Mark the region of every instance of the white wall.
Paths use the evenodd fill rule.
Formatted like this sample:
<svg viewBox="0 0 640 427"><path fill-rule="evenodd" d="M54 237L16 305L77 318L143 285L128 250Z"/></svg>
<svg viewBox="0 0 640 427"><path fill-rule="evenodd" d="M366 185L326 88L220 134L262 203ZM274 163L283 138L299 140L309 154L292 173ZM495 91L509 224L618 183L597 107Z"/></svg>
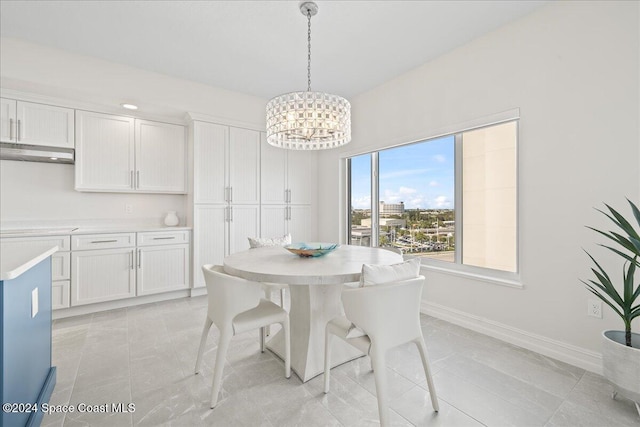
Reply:
<svg viewBox="0 0 640 427"><path fill-rule="evenodd" d="M581 248L587 248L619 272L619 262L593 243L600 240L584 225L609 226L594 209L606 202L627 211L625 196L640 202L639 147L640 136L639 87L639 14L637 2L588 2L556 2L370 91L352 100L353 141L343 149L320 154L320 169L325 171L319 197L320 240L339 241L344 228L337 191L343 191L339 168L341 157L437 134L438 130L515 108L520 108L519 171L520 270L523 289L510 288L454 275L424 270L427 280L423 306L432 312L493 333L532 347L597 371L600 333L605 328L622 328L622 323L605 307L603 320L585 316L589 295L578 279L589 277L589 263ZM634 330L640 332L640 321L635 321Z"/></svg>
<svg viewBox="0 0 640 427"><path fill-rule="evenodd" d="M142 70L13 39L1 38L0 43L0 87L7 93L6 89L59 98L72 107L76 102L97 107L107 112L129 113L119 109L120 103L131 102L140 106L136 116L154 118L165 117L173 121L182 121L187 112L198 113L234 121L263 124L266 100ZM169 210L177 210L184 224L187 207L187 196L102 193L81 193L73 190L73 166L68 165L7 161L0 161L0 221L55 220L159 220ZM133 212L129 214L125 212L125 203L133 206Z"/></svg>

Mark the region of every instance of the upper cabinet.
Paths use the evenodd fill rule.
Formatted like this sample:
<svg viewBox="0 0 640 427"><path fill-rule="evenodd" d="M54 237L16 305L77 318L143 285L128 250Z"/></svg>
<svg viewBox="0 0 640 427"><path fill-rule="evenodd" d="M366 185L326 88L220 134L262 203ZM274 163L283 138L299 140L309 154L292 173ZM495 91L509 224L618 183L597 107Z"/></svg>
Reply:
<svg viewBox="0 0 640 427"><path fill-rule="evenodd" d="M314 204L313 198L317 192L317 161L314 152L288 150L271 146L264 142L262 146L261 191L263 204Z"/></svg>
<svg viewBox="0 0 640 427"><path fill-rule="evenodd" d="M244 129L209 123L196 121L193 128L194 146L194 203L251 204L260 204L260 148L261 134L257 131Z"/></svg>
<svg viewBox="0 0 640 427"><path fill-rule="evenodd" d="M113 115L76 110L76 144L75 189L81 191L168 193L182 194L187 192L186 167L186 159L187 147L184 126L148 121Z"/></svg>
<svg viewBox="0 0 640 427"><path fill-rule="evenodd" d="M185 127L178 125L135 119L135 151L137 190L147 192L155 192L186 193L187 188L186 169L187 142L185 132Z"/></svg>
<svg viewBox="0 0 640 427"><path fill-rule="evenodd" d="M68 148L74 148L74 113L73 109L4 98L0 98L0 138L1 142Z"/></svg>

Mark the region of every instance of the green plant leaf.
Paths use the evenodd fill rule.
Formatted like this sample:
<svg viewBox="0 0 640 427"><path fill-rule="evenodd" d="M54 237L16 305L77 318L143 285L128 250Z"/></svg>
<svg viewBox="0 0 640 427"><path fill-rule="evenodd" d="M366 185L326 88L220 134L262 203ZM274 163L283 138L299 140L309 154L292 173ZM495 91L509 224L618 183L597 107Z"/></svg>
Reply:
<svg viewBox="0 0 640 427"><path fill-rule="evenodd" d="M615 218L614 222L628 235L637 239L640 239L640 235L638 233L628 221L619 213L609 205L605 204Z"/></svg>
<svg viewBox="0 0 640 427"><path fill-rule="evenodd" d="M627 260L631 262L634 262L634 256L629 255L614 248L606 245L601 244L600 246L601 246L610 250L616 253Z"/></svg>
<svg viewBox="0 0 640 427"><path fill-rule="evenodd" d="M633 302L632 296L633 296L634 277L636 268L635 261L629 264L629 268L625 271L626 264L623 268L623 282L624 300L630 309Z"/></svg>
<svg viewBox="0 0 640 427"><path fill-rule="evenodd" d="M588 290L596 296L606 304L619 316L624 319L624 314L606 298L591 287L587 284L587 286Z"/></svg>
<svg viewBox="0 0 640 427"><path fill-rule="evenodd" d="M637 222L639 227L640 227L640 210L632 201L627 198L627 202L628 201L630 205L635 218Z"/></svg>
<svg viewBox="0 0 640 427"><path fill-rule="evenodd" d="M604 231L591 227L586 227L607 238L606 244L598 244L625 260L622 270L622 286L621 293L616 289L614 282L604 269L595 259L592 255L585 251L595 266L591 268L594 278L587 281L581 280L588 290L602 301L621 317L625 325L625 330L629 333L631 322L634 318L640 317L640 304L635 303L640 297L640 284L636 285L634 281L636 272L640 267L640 237L639 232L625 217L612 207L605 203L608 212L604 210L596 209L612 221L621 231ZM627 198L635 219L640 229L640 209ZM609 242L615 242L614 246Z"/></svg>

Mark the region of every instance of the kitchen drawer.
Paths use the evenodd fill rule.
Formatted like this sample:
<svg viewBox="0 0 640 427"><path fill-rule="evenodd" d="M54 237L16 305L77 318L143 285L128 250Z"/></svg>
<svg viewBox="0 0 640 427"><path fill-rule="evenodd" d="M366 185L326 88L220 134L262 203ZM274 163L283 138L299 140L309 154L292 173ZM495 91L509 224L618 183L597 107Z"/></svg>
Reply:
<svg viewBox="0 0 640 427"><path fill-rule="evenodd" d="M51 259L52 265L52 281L62 280L66 280L70 279L70 252L57 252L52 255Z"/></svg>
<svg viewBox="0 0 640 427"><path fill-rule="evenodd" d="M70 280L64 280L60 281L52 281L52 308L53 310L70 307Z"/></svg>
<svg viewBox="0 0 640 427"><path fill-rule="evenodd" d="M135 233L113 233L111 234L105 234L83 235L72 236L71 246L73 251L82 250L93 250L119 248L135 247Z"/></svg>
<svg viewBox="0 0 640 427"><path fill-rule="evenodd" d="M189 243L190 232L187 230L178 230L174 231L148 232L139 232L137 235L137 246L151 246Z"/></svg>
<svg viewBox="0 0 640 427"><path fill-rule="evenodd" d="M0 239L1 250L11 250L14 248L18 250L22 249L39 248L45 250L57 245L60 251L69 251L71 248L71 241L70 236L66 235L67 236L54 236L8 237Z"/></svg>

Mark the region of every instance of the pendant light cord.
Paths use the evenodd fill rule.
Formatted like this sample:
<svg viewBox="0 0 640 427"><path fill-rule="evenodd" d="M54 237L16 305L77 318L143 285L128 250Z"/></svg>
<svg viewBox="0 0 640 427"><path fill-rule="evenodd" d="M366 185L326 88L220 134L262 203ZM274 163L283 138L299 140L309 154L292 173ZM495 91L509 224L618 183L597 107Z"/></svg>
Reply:
<svg viewBox="0 0 640 427"><path fill-rule="evenodd" d="M311 90L311 11L309 10L307 11L308 23L308 87L307 91L310 92Z"/></svg>

